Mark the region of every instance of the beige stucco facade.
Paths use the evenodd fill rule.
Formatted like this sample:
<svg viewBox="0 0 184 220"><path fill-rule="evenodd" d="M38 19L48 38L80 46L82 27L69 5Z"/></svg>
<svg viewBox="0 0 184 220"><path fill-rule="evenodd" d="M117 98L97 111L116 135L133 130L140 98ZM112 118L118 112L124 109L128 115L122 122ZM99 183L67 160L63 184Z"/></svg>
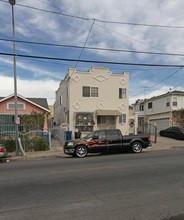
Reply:
<svg viewBox="0 0 184 220"><path fill-rule="evenodd" d="M54 113L55 117L54 119L57 125L68 124L68 129L74 132L76 131L80 131L84 134L89 132L93 130L102 129L116 128L121 130L123 134L129 134L129 73L125 72L121 74L112 73L108 68L98 67L93 67L88 71L78 71L74 68L69 68L66 76L64 80L62 80L56 93L56 101L54 107Z"/></svg>

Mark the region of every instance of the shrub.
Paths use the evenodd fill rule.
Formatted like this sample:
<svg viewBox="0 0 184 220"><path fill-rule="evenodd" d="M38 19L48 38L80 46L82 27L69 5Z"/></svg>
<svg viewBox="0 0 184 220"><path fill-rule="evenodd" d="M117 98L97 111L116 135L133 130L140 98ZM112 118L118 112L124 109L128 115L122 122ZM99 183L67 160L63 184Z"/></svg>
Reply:
<svg viewBox="0 0 184 220"><path fill-rule="evenodd" d="M32 137L31 141L33 145L34 150L37 151L43 151L48 150L48 139L44 137L37 136L33 138Z"/></svg>
<svg viewBox="0 0 184 220"><path fill-rule="evenodd" d="M5 140L0 140L0 143L3 143L5 145L7 152L14 152L16 150L16 146L15 141L14 139L7 139Z"/></svg>

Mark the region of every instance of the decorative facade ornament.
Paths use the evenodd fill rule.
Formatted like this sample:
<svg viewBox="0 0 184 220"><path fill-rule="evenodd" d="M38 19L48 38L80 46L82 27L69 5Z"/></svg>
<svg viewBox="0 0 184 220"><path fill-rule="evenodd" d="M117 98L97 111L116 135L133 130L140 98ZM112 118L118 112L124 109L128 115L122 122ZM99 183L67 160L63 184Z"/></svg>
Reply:
<svg viewBox="0 0 184 220"><path fill-rule="evenodd" d="M77 75L76 74L73 78L75 82L78 82L80 79L81 78Z"/></svg>
<svg viewBox="0 0 184 220"><path fill-rule="evenodd" d="M123 86L126 82L126 81L123 77L120 81L120 82Z"/></svg>
<svg viewBox="0 0 184 220"><path fill-rule="evenodd" d="M80 106L79 102L75 102L75 103L71 105L77 110L81 107Z"/></svg>
<svg viewBox="0 0 184 220"><path fill-rule="evenodd" d="M94 76L93 78L100 82L104 81L105 80L109 78L101 74L98 75Z"/></svg>
<svg viewBox="0 0 184 220"><path fill-rule="evenodd" d="M126 105L125 104L121 104L119 107L122 111L126 108Z"/></svg>
<svg viewBox="0 0 184 220"><path fill-rule="evenodd" d="M101 102L96 106L100 109L103 109L104 106L102 102Z"/></svg>

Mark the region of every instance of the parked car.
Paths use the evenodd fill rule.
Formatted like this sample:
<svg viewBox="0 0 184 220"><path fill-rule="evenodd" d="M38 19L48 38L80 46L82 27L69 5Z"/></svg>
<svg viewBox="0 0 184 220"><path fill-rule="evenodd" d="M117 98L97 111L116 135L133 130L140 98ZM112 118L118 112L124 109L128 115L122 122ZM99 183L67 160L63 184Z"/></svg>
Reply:
<svg viewBox="0 0 184 220"><path fill-rule="evenodd" d="M7 154L5 146L2 144L0 144L0 158L6 158L7 156Z"/></svg>
<svg viewBox="0 0 184 220"><path fill-rule="evenodd" d="M160 132L160 136L168 137L176 139L183 139L184 141L184 127L172 126L174 127L170 127L164 130L161 130Z"/></svg>
<svg viewBox="0 0 184 220"><path fill-rule="evenodd" d="M150 135L145 134L135 135L122 135L121 131L118 129L112 129L108 130L98 130L91 133L87 135L83 138L79 140L74 140L66 141L64 147L64 153L70 155L82 158L83 157L87 156L88 153L111 152L121 152L131 150L135 153L139 153L141 152L143 147L144 148L151 147L151 140L149 136Z"/></svg>

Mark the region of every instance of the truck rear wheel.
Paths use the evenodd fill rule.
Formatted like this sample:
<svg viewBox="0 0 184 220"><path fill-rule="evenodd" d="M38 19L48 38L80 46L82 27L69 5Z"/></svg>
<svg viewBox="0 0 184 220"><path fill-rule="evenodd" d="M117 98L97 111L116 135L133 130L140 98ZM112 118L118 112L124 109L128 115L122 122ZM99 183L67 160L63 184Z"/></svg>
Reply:
<svg viewBox="0 0 184 220"><path fill-rule="evenodd" d="M86 156L87 156L88 152L88 150L86 146L80 145L82 146L77 146L75 151L75 155L80 158L82 158Z"/></svg>
<svg viewBox="0 0 184 220"><path fill-rule="evenodd" d="M142 143L138 141L136 141L132 143L131 148L132 146L132 151L135 153L141 153L142 151Z"/></svg>

